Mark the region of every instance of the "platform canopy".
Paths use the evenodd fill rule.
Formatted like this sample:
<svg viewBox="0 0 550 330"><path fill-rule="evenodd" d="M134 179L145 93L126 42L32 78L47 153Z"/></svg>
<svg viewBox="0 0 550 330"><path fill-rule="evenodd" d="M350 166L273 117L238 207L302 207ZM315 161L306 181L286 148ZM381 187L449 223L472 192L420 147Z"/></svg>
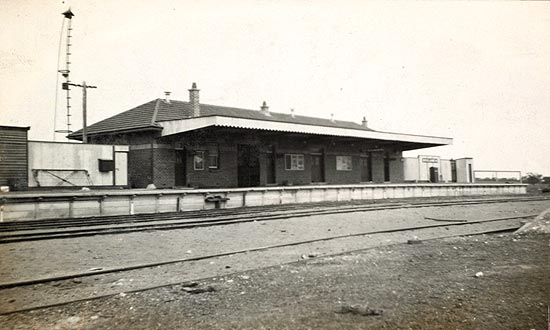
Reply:
<svg viewBox="0 0 550 330"><path fill-rule="evenodd" d="M396 142L402 142L409 145L409 149L432 147L452 144L452 138L426 136L396 133L382 132L370 130L302 124L298 123L280 122L243 118L219 116L209 116L207 117L199 117L180 120L173 120L156 122L162 127L161 135L164 137L211 127L225 127L243 129L257 130L314 135L319 135L366 139L379 141Z"/></svg>

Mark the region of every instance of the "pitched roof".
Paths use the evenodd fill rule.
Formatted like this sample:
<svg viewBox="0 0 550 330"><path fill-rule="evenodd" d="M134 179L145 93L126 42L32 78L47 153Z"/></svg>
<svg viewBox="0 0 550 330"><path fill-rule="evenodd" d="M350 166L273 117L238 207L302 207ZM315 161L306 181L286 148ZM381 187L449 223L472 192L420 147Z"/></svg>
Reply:
<svg viewBox="0 0 550 330"><path fill-rule="evenodd" d="M87 127L87 133L92 134L105 133L146 128L153 128L158 127L152 120L154 115L157 102L154 100L131 109L98 122ZM82 136L82 130L77 131L69 134L69 138L74 138Z"/></svg>
<svg viewBox="0 0 550 330"><path fill-rule="evenodd" d="M160 99L156 99L143 104L134 108L88 126L87 131L88 134L97 134L139 129L162 129L157 123L162 121L179 120L191 118L192 109L190 102L185 102L173 100L169 102ZM200 109L201 117L212 116L221 116L269 121L310 125L364 130L374 131L360 124L348 121L333 120L313 117L295 115L273 112L268 116L263 113L259 110L253 110L213 105L205 104L200 103ZM78 138L83 134L81 129L69 135L70 138Z"/></svg>

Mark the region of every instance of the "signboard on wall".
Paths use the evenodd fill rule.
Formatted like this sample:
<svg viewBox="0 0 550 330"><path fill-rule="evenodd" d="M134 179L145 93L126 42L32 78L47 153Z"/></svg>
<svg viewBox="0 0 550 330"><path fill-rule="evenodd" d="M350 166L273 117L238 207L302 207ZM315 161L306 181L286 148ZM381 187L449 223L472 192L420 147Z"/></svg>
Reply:
<svg viewBox="0 0 550 330"><path fill-rule="evenodd" d="M439 163L439 159L438 158L430 157L425 157L427 158L422 158L422 162L425 163Z"/></svg>

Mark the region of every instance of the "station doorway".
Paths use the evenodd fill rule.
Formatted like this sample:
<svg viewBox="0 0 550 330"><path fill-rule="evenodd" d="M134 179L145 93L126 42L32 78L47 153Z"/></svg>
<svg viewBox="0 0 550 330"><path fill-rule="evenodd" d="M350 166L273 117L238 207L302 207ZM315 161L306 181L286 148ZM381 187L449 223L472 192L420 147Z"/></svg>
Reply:
<svg viewBox="0 0 550 330"><path fill-rule="evenodd" d="M323 154L311 154L311 182L314 183L325 182L324 171L324 159Z"/></svg>
<svg viewBox="0 0 550 330"><path fill-rule="evenodd" d="M186 177L186 153L184 149L176 149L175 152L175 167L174 171L175 175L175 186L177 186L181 187L186 186L187 182Z"/></svg>
<svg viewBox="0 0 550 330"><path fill-rule="evenodd" d="M431 183L438 183L439 181L439 171L438 167L430 167L429 170L429 179Z"/></svg>
<svg viewBox="0 0 550 330"><path fill-rule="evenodd" d="M269 184L275 184L276 182L276 155L275 148L274 146L270 146L266 154L266 183Z"/></svg>
<svg viewBox="0 0 550 330"><path fill-rule="evenodd" d="M390 160L389 155L386 155L383 160L384 170L384 182L390 182L390 164L391 158Z"/></svg>
<svg viewBox="0 0 550 330"><path fill-rule="evenodd" d="M372 182L372 158L369 154L369 156L360 156L361 174L361 182Z"/></svg>
<svg viewBox="0 0 550 330"><path fill-rule="evenodd" d="M260 185L260 176L259 151L258 147L251 145L243 145L241 144L237 146L238 150L237 154L238 160L238 187L254 187Z"/></svg>

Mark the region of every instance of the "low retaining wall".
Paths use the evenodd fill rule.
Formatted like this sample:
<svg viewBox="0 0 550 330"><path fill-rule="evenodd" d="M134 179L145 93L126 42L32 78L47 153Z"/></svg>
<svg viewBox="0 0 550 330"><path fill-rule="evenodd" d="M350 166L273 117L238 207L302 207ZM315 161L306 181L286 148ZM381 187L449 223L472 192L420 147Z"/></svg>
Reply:
<svg viewBox="0 0 550 330"><path fill-rule="evenodd" d="M521 184L387 184L383 185L329 185L249 188L178 190L141 190L58 192L10 193L0 195L0 221L97 216L174 212L217 208L235 208L239 207L332 201L343 201L423 197L463 196L486 195L525 194L527 185ZM216 202L204 200L209 196L219 196L220 200Z"/></svg>

